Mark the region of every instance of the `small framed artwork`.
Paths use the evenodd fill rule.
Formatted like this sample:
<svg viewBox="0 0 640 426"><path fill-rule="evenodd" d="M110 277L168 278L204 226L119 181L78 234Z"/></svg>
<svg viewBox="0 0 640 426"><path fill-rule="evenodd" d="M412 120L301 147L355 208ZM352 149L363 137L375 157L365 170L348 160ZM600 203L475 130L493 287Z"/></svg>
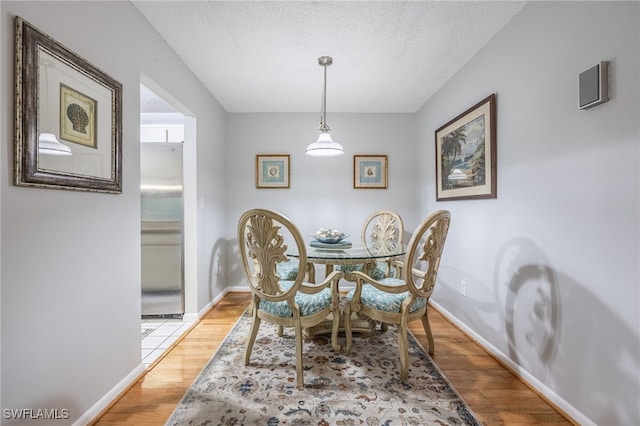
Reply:
<svg viewBox="0 0 640 426"><path fill-rule="evenodd" d="M388 159L387 155L354 155L354 188L359 189L386 189L388 185Z"/></svg>
<svg viewBox="0 0 640 426"><path fill-rule="evenodd" d="M287 154L258 154L256 157L256 188L290 188L290 156Z"/></svg>
<svg viewBox="0 0 640 426"><path fill-rule="evenodd" d="M23 186L122 194L122 84L70 50L19 17L15 17L15 120L14 181L17 186Z"/></svg>
<svg viewBox="0 0 640 426"><path fill-rule="evenodd" d="M436 201L475 199L491 199L497 197L497 163L496 118L496 95L492 94L462 113L435 131L436 165Z"/></svg>
<svg viewBox="0 0 640 426"><path fill-rule="evenodd" d="M97 137L97 101L64 84L60 84L60 138L67 141L76 143L96 149Z"/></svg>

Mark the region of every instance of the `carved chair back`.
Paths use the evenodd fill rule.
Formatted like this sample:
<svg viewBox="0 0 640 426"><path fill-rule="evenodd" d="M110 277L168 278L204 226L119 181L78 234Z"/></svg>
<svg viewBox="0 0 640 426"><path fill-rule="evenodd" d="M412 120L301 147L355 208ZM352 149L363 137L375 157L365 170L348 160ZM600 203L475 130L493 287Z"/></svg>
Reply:
<svg viewBox="0 0 640 426"><path fill-rule="evenodd" d="M265 209L253 209L244 213L241 217L238 224L238 238L240 253L247 279L253 293L261 299L273 302L288 300L292 303L295 295L301 286L304 278L304 273L298 273L292 285L286 289L280 286L280 278L277 272L277 265L282 262L287 262L289 259L286 253L289 249L286 242L291 242L295 244L299 257L300 264L306 264L307 258L304 240L296 226L285 216L277 212Z"/></svg>
<svg viewBox="0 0 640 426"><path fill-rule="evenodd" d="M441 210L433 213L422 222L413 234L409 242L405 256L405 263L402 272L402 278L406 283L410 291L415 297L426 298L430 297L434 289L442 253L450 224L451 214L447 211Z"/></svg>
<svg viewBox="0 0 640 426"><path fill-rule="evenodd" d="M395 247L402 242L402 238L404 231L404 225L402 220L398 213L386 210L382 210L371 214L364 222L361 233L361 239L363 247L367 247L378 253L391 252L395 251Z"/></svg>

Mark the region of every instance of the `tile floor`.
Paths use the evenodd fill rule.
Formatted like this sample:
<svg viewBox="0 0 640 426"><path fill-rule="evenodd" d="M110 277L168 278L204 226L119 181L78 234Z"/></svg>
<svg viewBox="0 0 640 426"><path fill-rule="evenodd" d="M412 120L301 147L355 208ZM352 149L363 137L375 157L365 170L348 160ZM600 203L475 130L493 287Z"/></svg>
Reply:
<svg viewBox="0 0 640 426"><path fill-rule="evenodd" d="M163 354L163 352L171 346L193 323L179 319L150 318L148 319L142 319L141 327L142 335L142 360L146 369Z"/></svg>

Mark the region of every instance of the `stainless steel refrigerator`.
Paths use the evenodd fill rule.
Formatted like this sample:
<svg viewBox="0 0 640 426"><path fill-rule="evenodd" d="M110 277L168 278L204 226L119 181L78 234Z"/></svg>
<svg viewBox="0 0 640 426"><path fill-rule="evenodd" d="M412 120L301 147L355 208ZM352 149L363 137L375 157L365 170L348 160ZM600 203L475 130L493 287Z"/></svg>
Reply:
<svg viewBox="0 0 640 426"><path fill-rule="evenodd" d="M182 143L141 143L141 225L142 263L142 317L152 317L182 318L184 312L183 205L183 176Z"/></svg>

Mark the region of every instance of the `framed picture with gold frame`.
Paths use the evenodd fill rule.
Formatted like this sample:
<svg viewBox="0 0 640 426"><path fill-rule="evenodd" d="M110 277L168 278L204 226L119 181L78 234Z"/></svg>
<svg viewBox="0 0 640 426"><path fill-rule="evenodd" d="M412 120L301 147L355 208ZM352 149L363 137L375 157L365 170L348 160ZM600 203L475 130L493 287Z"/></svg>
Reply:
<svg viewBox="0 0 640 426"><path fill-rule="evenodd" d="M258 154L256 157L256 188L290 188L290 155L286 154Z"/></svg>
<svg viewBox="0 0 640 426"><path fill-rule="evenodd" d="M359 189L386 189L388 186L388 155L354 155L354 188Z"/></svg>

